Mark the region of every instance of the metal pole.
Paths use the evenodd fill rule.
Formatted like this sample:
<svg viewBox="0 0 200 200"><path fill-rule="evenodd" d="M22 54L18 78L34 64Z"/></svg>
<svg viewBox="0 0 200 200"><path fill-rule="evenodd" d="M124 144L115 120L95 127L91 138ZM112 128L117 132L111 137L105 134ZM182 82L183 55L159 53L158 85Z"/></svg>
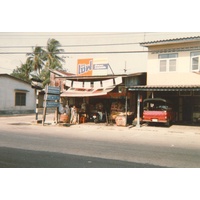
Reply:
<svg viewBox="0 0 200 200"><path fill-rule="evenodd" d="M126 88L126 93L125 106L126 118L126 127L127 125L127 111L128 107L127 102L127 90Z"/></svg>
<svg viewBox="0 0 200 200"><path fill-rule="evenodd" d="M140 125L140 95L138 91L137 104L137 123L136 127L138 127L139 129Z"/></svg>
<svg viewBox="0 0 200 200"><path fill-rule="evenodd" d="M39 90L36 89L36 120L38 120L38 115L39 101Z"/></svg>
<svg viewBox="0 0 200 200"><path fill-rule="evenodd" d="M127 99L127 91L126 93L126 103L125 107L126 113L126 127L127 125L127 113L128 107L127 102L128 104Z"/></svg>

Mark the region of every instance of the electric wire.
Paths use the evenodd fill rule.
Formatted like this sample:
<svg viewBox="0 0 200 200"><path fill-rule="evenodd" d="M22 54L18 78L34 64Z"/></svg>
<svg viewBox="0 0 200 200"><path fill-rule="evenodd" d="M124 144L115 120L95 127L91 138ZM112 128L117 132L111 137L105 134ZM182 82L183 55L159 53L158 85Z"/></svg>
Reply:
<svg viewBox="0 0 200 200"><path fill-rule="evenodd" d="M107 43L103 44L85 44L69 45L61 45L60 48L65 47L79 47L94 46L116 46L120 45L118 46L127 45L131 45L140 44L139 42L135 42L133 43L111 43L105 44ZM0 46L0 48L33 48L36 46ZM41 45L43 46L39 46L42 47L47 47L45 46Z"/></svg>
<svg viewBox="0 0 200 200"><path fill-rule="evenodd" d="M102 51L94 52L96 51L91 51L89 52L64 52L54 53L57 54L62 54L60 55L65 54L125 54L140 53L147 53L151 51L110 51L104 52L106 51ZM30 54L34 52L0 52L1 55L8 54L16 55L17 54Z"/></svg>

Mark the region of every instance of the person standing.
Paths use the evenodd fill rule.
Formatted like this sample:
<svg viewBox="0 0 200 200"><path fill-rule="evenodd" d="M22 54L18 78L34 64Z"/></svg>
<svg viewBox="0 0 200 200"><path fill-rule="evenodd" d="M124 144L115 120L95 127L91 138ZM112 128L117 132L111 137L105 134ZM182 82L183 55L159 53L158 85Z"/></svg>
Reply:
<svg viewBox="0 0 200 200"><path fill-rule="evenodd" d="M78 117L77 113L77 109L74 105L71 109L71 114L70 123L72 124L76 124L77 122L77 115Z"/></svg>

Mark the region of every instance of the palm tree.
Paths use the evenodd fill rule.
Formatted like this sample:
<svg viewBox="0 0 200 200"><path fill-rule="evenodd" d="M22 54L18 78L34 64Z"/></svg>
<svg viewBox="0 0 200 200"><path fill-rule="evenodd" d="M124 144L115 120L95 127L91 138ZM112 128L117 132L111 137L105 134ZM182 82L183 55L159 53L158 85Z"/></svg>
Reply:
<svg viewBox="0 0 200 200"><path fill-rule="evenodd" d="M28 56L27 60L27 64L28 63L32 66L33 70L38 72L40 75L40 72L42 69L44 65L46 60L47 60L46 53L46 52L42 47L36 46L33 50L33 52L32 53L28 53L27 56Z"/></svg>
<svg viewBox="0 0 200 200"><path fill-rule="evenodd" d="M58 40L52 39L48 39L47 44L47 58L46 67L48 67L50 69L62 69L62 62L65 62L65 60L61 57L57 55L60 54L64 51L64 49L60 49L61 45Z"/></svg>

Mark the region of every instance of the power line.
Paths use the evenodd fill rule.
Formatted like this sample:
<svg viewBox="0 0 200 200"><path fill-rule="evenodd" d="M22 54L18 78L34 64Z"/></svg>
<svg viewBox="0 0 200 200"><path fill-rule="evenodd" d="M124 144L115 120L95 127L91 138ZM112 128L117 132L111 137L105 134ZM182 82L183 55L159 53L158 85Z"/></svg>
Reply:
<svg viewBox="0 0 200 200"><path fill-rule="evenodd" d="M123 54L138 53L147 53L151 51L141 51L137 50L139 51L110 51L106 52L102 51L96 52L65 52L55 53L58 54ZM1 55L6 54L30 54L34 52L0 52L0 54L3 54Z"/></svg>
<svg viewBox="0 0 200 200"><path fill-rule="evenodd" d="M65 47L79 47L94 46L119 46L126 45L130 45L141 44L138 42L134 42L136 43L113 43L97 44L86 44L70 45L61 45L60 48ZM34 46L0 46L0 48L32 48L36 46ZM41 45L43 46L39 46L42 47L47 47L45 46Z"/></svg>
<svg viewBox="0 0 200 200"><path fill-rule="evenodd" d="M111 33L105 32L82 32L67 33L59 34L55 34L52 32L53 33L48 33L40 34L42 33L36 34L22 34L24 33L16 34L0 34L0 36L5 37L48 37L46 36L53 37L69 37L73 36L74 37L80 37L87 36L85 37L92 36L110 36L117 35L115 36L132 35L141 35L145 33L143 32L109 32ZM144 32L150 34L155 32Z"/></svg>
<svg viewBox="0 0 200 200"><path fill-rule="evenodd" d="M163 52L161 53L170 52L180 52L192 50L194 51L195 50L200 50L200 47L195 47L197 48L184 48L186 49L182 48L172 49L164 50L166 49L158 50L151 50L153 51L147 50L141 50L125 51L92 51L88 52L84 51L83 52L79 51L75 52L61 52L55 53L56 55L73 54L132 54L137 53L135 54L142 53L156 53L161 52L159 53ZM0 52L1 55L12 54L14 55L19 54L31 54L34 52Z"/></svg>

